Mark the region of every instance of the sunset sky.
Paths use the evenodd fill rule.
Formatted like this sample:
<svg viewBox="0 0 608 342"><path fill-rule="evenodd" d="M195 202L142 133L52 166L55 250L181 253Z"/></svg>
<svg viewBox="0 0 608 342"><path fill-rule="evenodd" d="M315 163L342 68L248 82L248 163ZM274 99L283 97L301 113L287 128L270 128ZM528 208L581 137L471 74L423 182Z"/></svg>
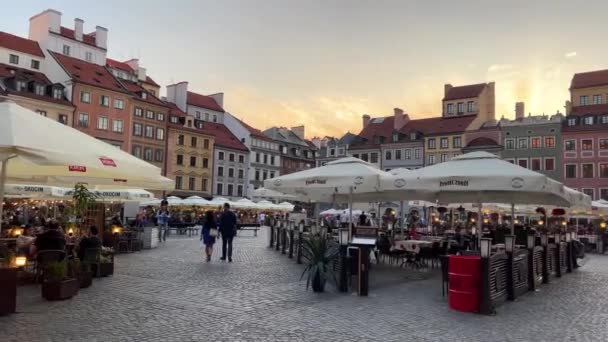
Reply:
<svg viewBox="0 0 608 342"><path fill-rule="evenodd" d="M72 27L74 16L85 20L85 32L92 32L97 24L108 28L109 57L122 60L138 57L152 78L164 86L170 83L187 80L190 90L207 94L217 92L225 92L225 109L261 129L276 125L291 126L305 123L307 136L324 135L341 135L348 130L355 133L361 130L361 115L384 116L392 113L392 107L402 107L413 119L439 115L444 82L456 85L496 81L497 119L502 115L513 117L515 101L526 101L526 111L535 114L562 112L572 73L607 68L605 36L608 1L431 1L361 1L229 0L213 1L155 0L142 1L134 0L74 1L46 0L17 2L4 9L0 30L27 37L29 17L47 8L54 8L63 13L63 26Z"/></svg>

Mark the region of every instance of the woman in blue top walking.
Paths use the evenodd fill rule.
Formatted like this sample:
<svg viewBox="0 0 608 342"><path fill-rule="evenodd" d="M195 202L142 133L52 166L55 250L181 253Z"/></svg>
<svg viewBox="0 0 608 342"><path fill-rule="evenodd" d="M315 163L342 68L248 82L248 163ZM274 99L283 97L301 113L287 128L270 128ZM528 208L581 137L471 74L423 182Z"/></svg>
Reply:
<svg viewBox="0 0 608 342"><path fill-rule="evenodd" d="M215 218L214 211L208 210L205 215L205 218L201 232L201 240L203 243L205 249L206 259L208 263L211 259L213 250L213 246L215 242L218 230L217 229L217 224Z"/></svg>

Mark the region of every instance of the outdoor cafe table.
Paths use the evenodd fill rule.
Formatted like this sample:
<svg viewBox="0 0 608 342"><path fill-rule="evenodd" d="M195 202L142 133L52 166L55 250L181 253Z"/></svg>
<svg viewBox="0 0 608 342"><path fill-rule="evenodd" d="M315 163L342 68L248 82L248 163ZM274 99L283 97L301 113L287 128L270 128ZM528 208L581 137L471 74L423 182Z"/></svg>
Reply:
<svg viewBox="0 0 608 342"><path fill-rule="evenodd" d="M421 248L424 247L428 247L432 246L433 242L432 241L414 240L396 240L398 241L394 241L393 248L397 250L405 250L405 251L417 254L419 253Z"/></svg>

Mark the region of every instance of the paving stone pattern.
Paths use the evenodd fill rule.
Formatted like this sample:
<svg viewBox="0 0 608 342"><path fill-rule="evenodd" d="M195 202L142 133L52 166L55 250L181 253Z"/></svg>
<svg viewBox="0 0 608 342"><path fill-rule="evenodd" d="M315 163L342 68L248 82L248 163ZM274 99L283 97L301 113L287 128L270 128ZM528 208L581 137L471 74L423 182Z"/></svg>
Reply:
<svg viewBox="0 0 608 342"><path fill-rule="evenodd" d="M171 237L157 249L117 256L114 276L95 280L92 287L81 291L75 298L61 302L48 302L41 299L39 286L19 287L18 313L0 318L0 341L314 341L608 341L608 256L589 256L583 268L513 302L501 306L494 317L450 311L442 295L439 272L417 272L389 267L374 267L370 295L366 298L337 293L331 286L327 293L317 294L305 290L305 281L299 282L302 267L278 252L267 248L267 232L262 230L256 238L246 231L235 240L234 263L219 262L219 243L212 263L204 263L197 238Z"/></svg>

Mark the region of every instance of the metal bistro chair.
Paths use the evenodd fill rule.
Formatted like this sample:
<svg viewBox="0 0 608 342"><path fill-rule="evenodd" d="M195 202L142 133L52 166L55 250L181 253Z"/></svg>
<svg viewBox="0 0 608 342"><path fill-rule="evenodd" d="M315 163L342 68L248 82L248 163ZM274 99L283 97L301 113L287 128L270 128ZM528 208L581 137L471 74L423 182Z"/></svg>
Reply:
<svg viewBox="0 0 608 342"><path fill-rule="evenodd" d="M444 298L447 292L448 294L449 288L449 256L447 255L440 255L439 257L441 265L442 277L442 295Z"/></svg>
<svg viewBox="0 0 608 342"><path fill-rule="evenodd" d="M100 269L99 264L100 266L101 260L101 248L88 248L84 250L83 257L83 262L87 263L92 266L92 271L94 266L94 270L93 275L96 277L100 277L99 273Z"/></svg>
<svg viewBox="0 0 608 342"><path fill-rule="evenodd" d="M41 280L48 265L53 262L58 262L63 260L66 258L66 254L65 250L42 250L38 252L36 258L36 279L37 281Z"/></svg>

